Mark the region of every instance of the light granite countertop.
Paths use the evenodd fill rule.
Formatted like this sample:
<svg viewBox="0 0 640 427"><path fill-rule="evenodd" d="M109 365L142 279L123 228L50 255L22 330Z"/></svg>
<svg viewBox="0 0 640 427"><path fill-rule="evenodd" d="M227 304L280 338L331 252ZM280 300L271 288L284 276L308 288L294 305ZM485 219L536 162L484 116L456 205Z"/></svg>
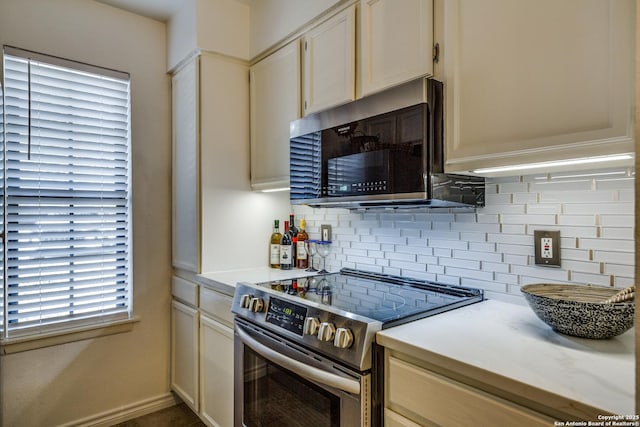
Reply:
<svg viewBox="0 0 640 427"><path fill-rule="evenodd" d="M315 272L310 272L300 269L282 270L265 267L255 267L257 268L240 269L198 274L194 276L193 280L201 284L215 289L226 294L233 295L235 287L238 282L258 283L263 282L279 280L285 280L300 277L304 277L316 274Z"/></svg>
<svg viewBox="0 0 640 427"><path fill-rule="evenodd" d="M635 346L633 329L610 340L589 340L558 334L536 317L524 301L522 305L494 300L487 300L482 302L431 317L381 331L377 335L378 343L390 349L407 354L415 358L481 384L523 397L523 403L531 402L585 419L607 413L622 415L635 414ZM265 267L197 274L195 281L232 296L237 282L255 283L274 280L284 280L316 274L296 269L284 271Z"/></svg>
<svg viewBox="0 0 640 427"><path fill-rule="evenodd" d="M594 340L578 338L556 333L536 316L528 306L493 300L487 300L479 303L382 331L377 334L378 343L388 348L407 354L432 366L437 366L478 383L522 397L526 401L585 419L596 419L599 414L635 415L635 349L633 329L609 340Z"/></svg>

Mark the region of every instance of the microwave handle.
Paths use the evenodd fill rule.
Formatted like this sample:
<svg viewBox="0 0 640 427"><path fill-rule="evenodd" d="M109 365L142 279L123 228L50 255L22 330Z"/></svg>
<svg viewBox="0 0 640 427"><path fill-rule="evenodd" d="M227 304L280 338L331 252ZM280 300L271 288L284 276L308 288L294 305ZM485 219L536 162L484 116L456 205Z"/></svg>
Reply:
<svg viewBox="0 0 640 427"><path fill-rule="evenodd" d="M244 331L236 325L236 333L243 343L263 357L303 377L321 384L348 392L356 395L360 395L360 385L359 381L342 377L305 364L275 351L252 338Z"/></svg>

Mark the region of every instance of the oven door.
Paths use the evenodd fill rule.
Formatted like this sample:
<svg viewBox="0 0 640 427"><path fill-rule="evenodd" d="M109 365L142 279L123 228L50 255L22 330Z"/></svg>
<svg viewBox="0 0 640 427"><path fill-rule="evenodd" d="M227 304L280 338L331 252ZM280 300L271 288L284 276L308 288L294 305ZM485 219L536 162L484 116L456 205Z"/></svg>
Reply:
<svg viewBox="0 0 640 427"><path fill-rule="evenodd" d="M370 373L362 374L341 366L260 327L236 317L234 348L235 406L234 423L236 427L292 427L296 426L337 427L370 426Z"/></svg>

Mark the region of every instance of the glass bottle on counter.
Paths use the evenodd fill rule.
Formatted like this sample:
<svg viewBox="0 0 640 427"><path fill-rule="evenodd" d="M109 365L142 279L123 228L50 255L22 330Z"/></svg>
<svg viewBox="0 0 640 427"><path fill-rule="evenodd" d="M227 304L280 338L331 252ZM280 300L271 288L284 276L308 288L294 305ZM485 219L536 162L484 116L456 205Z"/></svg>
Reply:
<svg viewBox="0 0 640 427"><path fill-rule="evenodd" d="M289 233L291 237L292 243L292 268L295 268L297 265L297 237L299 230L295 225L294 214L289 214Z"/></svg>
<svg viewBox="0 0 640 427"><path fill-rule="evenodd" d="M280 244L280 269L284 270L288 270L292 268L292 241L291 236L289 232L289 222L285 220L284 225L284 232L281 239Z"/></svg>
<svg viewBox="0 0 640 427"><path fill-rule="evenodd" d="M279 228L279 220L275 219L274 222L274 228L270 238L269 261L271 268L280 268L280 244L282 237Z"/></svg>
<svg viewBox="0 0 640 427"><path fill-rule="evenodd" d="M308 239L308 235L305 230L306 226L306 222L303 218L300 221L300 229L297 235L296 264L297 268L302 269L306 269L308 266L308 257L305 244Z"/></svg>
<svg viewBox="0 0 640 427"><path fill-rule="evenodd" d="M299 231L295 224L294 214L290 214L289 217L289 224L291 232L297 234Z"/></svg>
<svg viewBox="0 0 640 427"><path fill-rule="evenodd" d="M294 279L291 284L287 291L288 294L293 295L297 295L297 291L298 287L297 280Z"/></svg>

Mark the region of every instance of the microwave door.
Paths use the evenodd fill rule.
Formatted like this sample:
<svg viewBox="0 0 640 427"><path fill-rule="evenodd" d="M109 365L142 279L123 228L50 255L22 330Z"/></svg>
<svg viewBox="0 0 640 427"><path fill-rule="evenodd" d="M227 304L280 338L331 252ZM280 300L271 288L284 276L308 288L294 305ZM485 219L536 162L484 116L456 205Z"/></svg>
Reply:
<svg viewBox="0 0 640 427"><path fill-rule="evenodd" d="M352 196L378 194L385 194L392 185L391 176L389 150L379 150L370 152L358 153L334 158L327 161L328 196L333 197Z"/></svg>

